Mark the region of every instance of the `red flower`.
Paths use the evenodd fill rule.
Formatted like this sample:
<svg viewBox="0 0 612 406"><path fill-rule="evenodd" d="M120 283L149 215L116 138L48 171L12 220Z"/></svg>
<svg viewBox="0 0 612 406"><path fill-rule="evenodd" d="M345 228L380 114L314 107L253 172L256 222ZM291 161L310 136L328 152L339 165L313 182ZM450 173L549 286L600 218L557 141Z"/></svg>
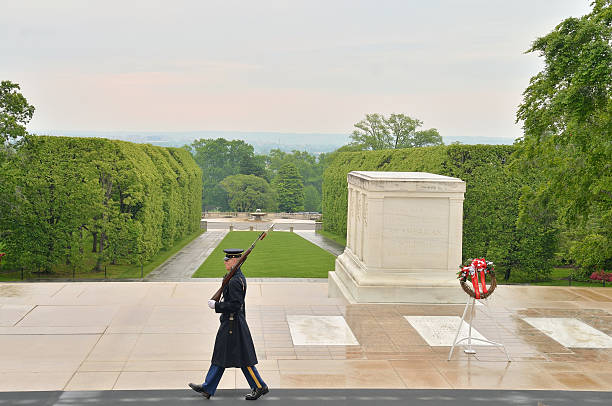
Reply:
<svg viewBox="0 0 612 406"><path fill-rule="evenodd" d="M612 282L612 273L605 272L602 270L594 272L590 275L590 279L595 280L599 280L608 282Z"/></svg>

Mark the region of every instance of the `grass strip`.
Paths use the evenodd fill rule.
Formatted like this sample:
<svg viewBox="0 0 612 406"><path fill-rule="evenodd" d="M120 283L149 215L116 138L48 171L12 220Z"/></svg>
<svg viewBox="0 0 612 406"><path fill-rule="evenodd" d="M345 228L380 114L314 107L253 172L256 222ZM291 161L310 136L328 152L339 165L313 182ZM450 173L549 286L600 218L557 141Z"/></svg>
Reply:
<svg viewBox="0 0 612 406"><path fill-rule="evenodd" d="M326 278L329 271L334 270L335 256L293 233L276 231L271 233L263 240L258 242L256 247L249 256L242 268L244 274L248 277L317 278ZM227 234L227 235L195 273L192 277L221 277L226 273L223 263L224 254L222 249L231 248L238 248L247 249L258 236L260 232L240 231L234 231Z"/></svg>

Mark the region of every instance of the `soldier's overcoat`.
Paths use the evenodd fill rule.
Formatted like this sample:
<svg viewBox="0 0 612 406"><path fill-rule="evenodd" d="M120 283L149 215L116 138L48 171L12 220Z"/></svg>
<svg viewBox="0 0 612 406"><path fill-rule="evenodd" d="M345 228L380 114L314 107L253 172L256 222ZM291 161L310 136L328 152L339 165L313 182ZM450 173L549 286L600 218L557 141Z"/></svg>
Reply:
<svg viewBox="0 0 612 406"><path fill-rule="evenodd" d="M243 367L257 365L257 360L253 342L245 316L245 298L247 286L245 277L239 268L223 290L223 300L216 303L215 310L217 313L221 313L220 320L221 324L216 337L211 363L226 368L231 367Z"/></svg>

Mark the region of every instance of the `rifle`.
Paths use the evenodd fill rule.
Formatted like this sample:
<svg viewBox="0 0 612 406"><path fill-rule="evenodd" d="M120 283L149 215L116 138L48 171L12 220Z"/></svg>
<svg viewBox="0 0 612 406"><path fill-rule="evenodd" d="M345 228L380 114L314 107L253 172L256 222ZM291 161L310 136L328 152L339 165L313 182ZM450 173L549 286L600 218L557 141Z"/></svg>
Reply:
<svg viewBox="0 0 612 406"><path fill-rule="evenodd" d="M261 240L273 229L274 225L273 223L269 228L269 229L261 233L257 239L255 240L247 251L243 252L238 261L223 279L221 286L212 297L210 300L219 301L224 288L225 288L235 273L246 260L248 256L254 248L257 241Z"/></svg>

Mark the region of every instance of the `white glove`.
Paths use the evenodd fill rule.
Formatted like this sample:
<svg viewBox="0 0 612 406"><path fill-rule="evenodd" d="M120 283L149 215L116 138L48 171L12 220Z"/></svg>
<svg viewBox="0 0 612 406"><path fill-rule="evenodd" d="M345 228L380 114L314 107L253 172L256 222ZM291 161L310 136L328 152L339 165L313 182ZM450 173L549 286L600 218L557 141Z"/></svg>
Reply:
<svg viewBox="0 0 612 406"><path fill-rule="evenodd" d="M216 301L211 299L211 300L208 301L208 305L211 309L215 309L215 307Z"/></svg>

